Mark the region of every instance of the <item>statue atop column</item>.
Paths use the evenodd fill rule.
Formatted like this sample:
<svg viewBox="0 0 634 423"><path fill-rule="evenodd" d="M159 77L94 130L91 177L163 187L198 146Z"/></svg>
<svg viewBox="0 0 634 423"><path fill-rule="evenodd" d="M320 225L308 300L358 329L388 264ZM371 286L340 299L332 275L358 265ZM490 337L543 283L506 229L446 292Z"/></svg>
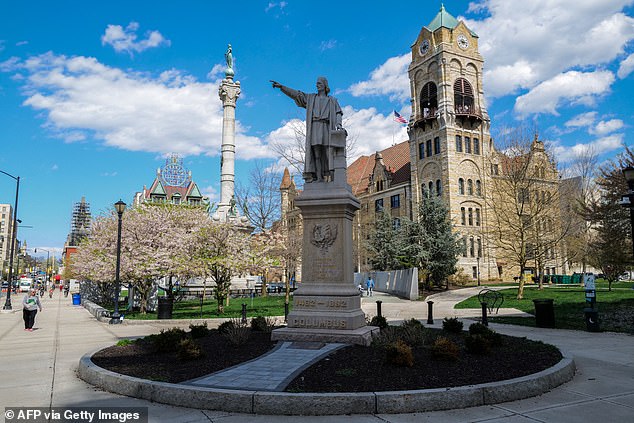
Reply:
<svg viewBox="0 0 634 423"><path fill-rule="evenodd" d="M233 68L233 63L232 48L231 44L228 44L228 47L226 52L225 53L225 58L227 66L227 67L225 71L225 76L230 79L232 79L235 74Z"/></svg>
<svg viewBox="0 0 634 423"><path fill-rule="evenodd" d="M332 182L337 174L337 179L345 181L345 146L347 133L342 125L342 110L336 98L329 95L330 90L327 79L319 76L316 83L317 93L309 94L285 86L275 81L271 80L273 88L278 88L286 95L295 101L298 106L306 109L306 135L304 173L303 177L306 183L317 182ZM336 168L341 174L335 172Z"/></svg>

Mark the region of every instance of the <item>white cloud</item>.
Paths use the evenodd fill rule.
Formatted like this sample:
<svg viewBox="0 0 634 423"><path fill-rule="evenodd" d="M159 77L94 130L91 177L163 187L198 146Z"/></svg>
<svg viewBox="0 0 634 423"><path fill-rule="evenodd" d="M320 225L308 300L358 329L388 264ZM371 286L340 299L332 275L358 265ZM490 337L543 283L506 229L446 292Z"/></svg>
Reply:
<svg viewBox="0 0 634 423"><path fill-rule="evenodd" d="M480 36L479 49L486 61L484 82L488 96L502 96L516 92L518 88L529 89L564 72L579 67L594 67L609 63L622 54L627 43L634 38L634 19L621 12L624 7L631 4L632 0L613 0L609 2L598 2L594 0L534 0L522 2L503 0L482 0L470 5L470 11L488 11L488 16L481 20L465 20L466 24ZM505 73L510 69L514 73Z"/></svg>
<svg viewBox="0 0 634 423"><path fill-rule="evenodd" d="M579 143L572 146L554 145L553 150L558 162L565 163L575 160L575 158L583 156L587 152L593 152L599 156L603 154L609 153L619 149L622 145L624 136L623 134L613 134L608 136L597 139L589 143Z"/></svg>
<svg viewBox="0 0 634 423"><path fill-rule="evenodd" d="M619 68L617 72L617 76L621 79L623 79L630 75L631 72L634 71L634 54L630 54L626 59L621 62Z"/></svg>
<svg viewBox="0 0 634 423"><path fill-rule="evenodd" d="M356 97L368 95L389 95L390 100L398 100L403 102L410 98L410 90L407 69L411 61L411 54L408 53L400 56L389 58L386 62L371 72L370 76L370 80L362 81L352 85L348 90L352 95Z"/></svg>
<svg viewBox="0 0 634 423"><path fill-rule="evenodd" d="M268 3L266 9L265 7L265 12L269 12L269 11L279 7L281 13L283 10L287 5L288 4L286 1L282 1L278 3L274 2L270 2Z"/></svg>
<svg viewBox="0 0 634 423"><path fill-rule="evenodd" d="M53 164L51 168L52 171L57 171L59 168L60 167L56 164Z"/></svg>
<svg viewBox="0 0 634 423"><path fill-rule="evenodd" d="M589 128L589 133L594 135L603 136L623 128L624 124L623 120L617 119L610 119L612 120L598 122L594 128Z"/></svg>
<svg viewBox="0 0 634 423"><path fill-rule="evenodd" d="M222 106L216 95L220 79L209 83L198 82L191 76L175 70L166 71L156 77L109 67L88 56L69 57L49 53L5 66L5 71L11 69L26 74L24 92L27 97L24 104L42 112L47 120L43 126L54 135L68 142L102 140L105 145L125 150L164 153L174 152L184 155L219 155L222 136ZM258 138L245 135L246 130L238 120L236 124L237 156L242 159L272 157L271 153Z"/></svg>
<svg viewBox="0 0 634 423"><path fill-rule="evenodd" d="M565 122L565 126L574 128L583 127L587 127L593 124L595 120L597 115L596 110L591 112L583 113L575 116L571 119Z"/></svg>
<svg viewBox="0 0 634 423"><path fill-rule="evenodd" d="M203 187L199 187L203 196L209 197L210 203L217 203L220 201L220 197L218 192L215 186L209 186Z"/></svg>
<svg viewBox="0 0 634 423"><path fill-rule="evenodd" d="M519 96L516 100L514 110L521 115L536 113L547 113L558 115L557 109L564 101L570 104L581 104L590 105L594 103L595 97L606 93L614 80L614 75L608 71L583 72L569 71L558 75L538 85L525 95Z"/></svg>
<svg viewBox="0 0 634 423"><path fill-rule="evenodd" d="M157 47L161 45L170 45L170 41L164 38L160 32L156 31L152 31L146 32L146 38L138 41L136 32L139 28L138 22L132 22L125 28L119 25L108 25L103 36L101 37L102 45L111 45L116 52L126 52L131 54L134 52L141 52L150 48Z"/></svg>
<svg viewBox="0 0 634 423"><path fill-rule="evenodd" d="M321 42L320 46L320 50L323 51L335 48L337 44L337 40L331 39L330 40L324 41Z"/></svg>

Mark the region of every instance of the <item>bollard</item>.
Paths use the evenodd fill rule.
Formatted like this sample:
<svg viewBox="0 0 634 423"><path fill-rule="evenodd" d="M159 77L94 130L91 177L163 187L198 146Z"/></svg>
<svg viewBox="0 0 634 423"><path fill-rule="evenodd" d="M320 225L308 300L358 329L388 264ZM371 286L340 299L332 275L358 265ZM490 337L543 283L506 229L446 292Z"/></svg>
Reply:
<svg viewBox="0 0 634 423"><path fill-rule="evenodd" d="M433 317L433 301L427 301L428 307L428 313L427 324L434 324Z"/></svg>
<svg viewBox="0 0 634 423"><path fill-rule="evenodd" d="M377 317L382 317L381 308L382 301L381 300L377 300L376 302L377 308Z"/></svg>
<svg viewBox="0 0 634 423"><path fill-rule="evenodd" d="M248 304L244 303L242 305L242 323L245 324L247 323L247 305Z"/></svg>
<svg viewBox="0 0 634 423"><path fill-rule="evenodd" d="M287 317L289 313L289 303L285 302L284 307L285 311L284 318L284 322L287 323Z"/></svg>
<svg viewBox="0 0 634 423"><path fill-rule="evenodd" d="M487 304L486 302L482 302L481 304L482 310L482 324L488 327L487 308Z"/></svg>

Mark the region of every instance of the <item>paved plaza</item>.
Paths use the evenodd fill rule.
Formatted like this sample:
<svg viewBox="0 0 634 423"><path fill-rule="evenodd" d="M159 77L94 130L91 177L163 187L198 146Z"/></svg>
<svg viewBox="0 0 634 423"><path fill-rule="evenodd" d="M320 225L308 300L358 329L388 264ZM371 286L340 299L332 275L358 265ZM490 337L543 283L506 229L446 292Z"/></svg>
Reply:
<svg viewBox="0 0 634 423"><path fill-rule="evenodd" d="M24 332L20 302L23 295L13 296L14 313L0 313L0 406L6 407L149 407L149 422L302 422L511 422L589 422L594 421L627 422L634 416L634 336L609 333L596 333L500 325L490 325L501 333L541 340L556 345L574 358L578 370L573 380L539 397L495 405L454 410L411 414L306 417L239 414L168 406L101 391L77 378L76 371L79 360L84 354L111 345L124 338L143 336L167 327L163 322L113 326L98 322L82 307L72 306L71 297L65 298L57 292L52 299L43 298L43 312L38 313L34 332ZM378 293L371 297L363 297L363 311L372 315L376 313L376 300L382 300L382 312L391 322L415 317L427 322L427 304L422 301L408 301ZM433 295L435 327L440 327L444 316L477 317L479 310L452 310L455 303L478 292L476 287ZM288 360L304 360L305 350L295 350L297 355L293 359L293 349L287 349ZM273 365L270 370L273 374L277 371ZM210 320L210 327L217 326Z"/></svg>

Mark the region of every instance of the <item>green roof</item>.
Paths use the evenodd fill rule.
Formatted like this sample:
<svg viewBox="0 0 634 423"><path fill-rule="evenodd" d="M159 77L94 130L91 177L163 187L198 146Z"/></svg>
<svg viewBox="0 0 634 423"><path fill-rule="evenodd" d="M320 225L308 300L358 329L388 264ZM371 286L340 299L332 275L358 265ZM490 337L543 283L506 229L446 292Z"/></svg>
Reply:
<svg viewBox="0 0 634 423"><path fill-rule="evenodd" d="M460 23L457 19L446 11L442 3L440 10L436 16L427 27L431 32L434 32L441 27L444 27L449 29L453 29ZM469 30L474 37L478 36L473 31Z"/></svg>
<svg viewBox="0 0 634 423"><path fill-rule="evenodd" d="M441 7L439 12L436 16L428 26L428 29L433 32L437 30L437 29L441 27L445 27L451 29L455 28L459 23L457 19L450 14L445 10L444 5L441 4Z"/></svg>

